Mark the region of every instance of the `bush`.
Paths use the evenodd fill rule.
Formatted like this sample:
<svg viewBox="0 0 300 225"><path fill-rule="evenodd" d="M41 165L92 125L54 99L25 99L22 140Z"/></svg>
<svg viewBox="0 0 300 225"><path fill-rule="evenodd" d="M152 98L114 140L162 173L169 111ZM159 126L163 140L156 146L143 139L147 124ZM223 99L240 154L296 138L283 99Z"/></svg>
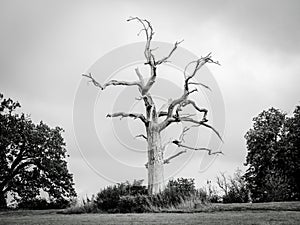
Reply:
<svg viewBox="0 0 300 225"><path fill-rule="evenodd" d="M139 195L139 194L134 196L132 195L122 196L120 199L118 206L118 209L120 213L141 213L149 211L152 205L147 195Z"/></svg>
<svg viewBox="0 0 300 225"><path fill-rule="evenodd" d="M154 195L148 196L146 187L142 185L142 181L135 181L131 184L128 182L122 183L115 185L106 187L97 194L95 201L96 207L102 211L113 213L130 213L134 212L139 213L148 211L152 211L154 209L161 208L176 207L184 201L190 198L196 194L195 184L193 179L178 178L177 180L170 180L167 185L166 189L161 193Z"/></svg>
<svg viewBox="0 0 300 225"><path fill-rule="evenodd" d="M197 199L201 201L201 203L206 203L208 200L208 196L207 191L203 188L201 188L197 190L196 195Z"/></svg>
<svg viewBox="0 0 300 225"><path fill-rule="evenodd" d="M47 199L46 198L42 198L39 197L35 198L23 200L20 200L18 203L17 208L22 209L42 210L45 209L61 209L66 208L70 206L70 201L62 198L63 199L51 199L47 201Z"/></svg>
<svg viewBox="0 0 300 225"><path fill-rule="evenodd" d="M195 195L196 191L194 181L194 179L191 179L179 178L176 180L170 180L166 188L163 193L164 196L167 200L169 205L176 205L190 197Z"/></svg>
<svg viewBox="0 0 300 225"><path fill-rule="evenodd" d="M95 201L97 206L100 210L113 213L122 212L122 210L120 210L120 201L124 201L122 202L122 207L127 204L130 205L132 200L128 197L124 198L121 200L122 197L127 196L134 196L143 195L147 194L147 190L145 186L142 185L142 180L138 181L135 180L132 185L127 181L124 183L116 184L118 185L109 186L105 188L98 193L96 198Z"/></svg>
<svg viewBox="0 0 300 225"><path fill-rule="evenodd" d="M223 203L245 203L249 201L248 198L248 190L241 188L237 190L233 188L231 188L228 193L228 194L223 196Z"/></svg>
<svg viewBox="0 0 300 225"><path fill-rule="evenodd" d="M194 207L206 197L206 193L198 192L195 188L194 179L179 178L179 179L169 181L164 191L158 194L152 195L147 195L147 188L142 185L142 180L138 181L135 180L132 184L127 181L116 185L109 186L103 189L94 197L83 200L82 204L77 204L64 211L63 213L92 213L96 212L119 213L138 213L158 211L162 209L181 207L189 208Z"/></svg>
<svg viewBox="0 0 300 225"><path fill-rule="evenodd" d="M151 203L151 206L161 208L175 207L182 203L183 201L187 200L193 196L195 196L196 192L197 192L195 188L194 179L191 179L179 178L176 180L170 180L167 185L164 191L158 194L149 196L148 198L150 203Z"/></svg>

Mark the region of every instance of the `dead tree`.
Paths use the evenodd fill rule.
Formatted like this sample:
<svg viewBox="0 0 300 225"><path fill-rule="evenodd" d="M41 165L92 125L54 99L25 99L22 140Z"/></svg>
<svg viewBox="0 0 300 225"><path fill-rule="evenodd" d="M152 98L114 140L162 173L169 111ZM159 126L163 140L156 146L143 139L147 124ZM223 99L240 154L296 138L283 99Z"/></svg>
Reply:
<svg viewBox="0 0 300 225"><path fill-rule="evenodd" d="M148 171L148 188L149 194L153 194L161 192L164 188L164 164L170 163L171 160L188 151L207 151L209 155L223 153L220 151L214 153L211 149L198 147L191 147L184 144L184 135L192 128L203 126L213 130L216 135L221 139L219 134L208 122L207 116L208 110L204 108L200 108L195 102L188 97L197 91L196 86L201 86L205 88L210 88L205 85L200 83L196 83L192 81L199 70L207 63L220 64L216 61L212 61L211 54L200 58L187 64L183 73L184 77L183 92L181 96L169 102L166 111L159 111L152 97L150 90L155 83L157 78L157 67L165 63L167 63L181 42L176 42L168 55L160 59L156 59L152 49L151 44L154 34L153 28L149 21L134 16L126 21L136 21L140 23L142 28L139 33L143 32L146 37L146 42L144 52L145 60L145 65L149 66L150 70L149 78L145 80L145 76L140 72L139 68L134 69L138 79L135 81L129 81L111 80L106 83L101 84L95 80L91 73L82 75L88 78L97 87L103 90L110 86L130 86L137 87L140 93L140 99L143 100L145 108L145 114L128 112L118 112L106 115L109 117L117 117L122 118L127 117L140 120L145 125L146 135L142 134L137 136L144 138L147 142L148 161L145 165ZM180 138L172 140L170 143L176 145L183 150L164 160L164 154L165 146L162 142L161 136L161 132L174 123L183 123L184 121L192 125L184 128ZM197 113L203 114L201 120L197 120L194 115L181 114L181 110L188 105L192 106ZM192 72L188 73L187 68L192 68Z"/></svg>
<svg viewBox="0 0 300 225"><path fill-rule="evenodd" d="M225 173L221 172L220 173L221 177L217 176L217 184L221 190L222 189L224 192L225 196L228 196L228 193L230 188L230 184L229 184L227 179L225 175Z"/></svg>

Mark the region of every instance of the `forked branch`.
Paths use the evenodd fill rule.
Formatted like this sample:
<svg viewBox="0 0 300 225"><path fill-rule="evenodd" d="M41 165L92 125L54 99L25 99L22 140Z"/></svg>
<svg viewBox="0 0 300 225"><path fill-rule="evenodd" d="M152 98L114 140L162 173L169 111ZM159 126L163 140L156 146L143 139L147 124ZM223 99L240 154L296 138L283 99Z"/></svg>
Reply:
<svg viewBox="0 0 300 225"><path fill-rule="evenodd" d="M223 154L222 151L212 152L214 151L208 148L202 147L191 147L181 143L180 141L176 140L175 139L172 143L178 146L179 147L180 147L191 150L198 151L207 151L209 155L219 154Z"/></svg>
<svg viewBox="0 0 300 225"><path fill-rule="evenodd" d="M171 162L169 161L181 155L182 154L187 152L187 150L200 151L207 151L208 153L208 155L221 154L223 154L222 151L218 151L214 152L214 151L208 148L202 147L192 147L182 143L186 142L185 141L184 138L187 133L191 128L196 127L199 125L193 125L189 127L184 127L181 134L180 135L178 141L177 139L170 142L173 144L177 145L177 147L186 149L184 150L183 150L171 156L164 160L164 164L167 164Z"/></svg>
<svg viewBox="0 0 300 225"><path fill-rule="evenodd" d="M224 154L221 151L213 152L214 151L208 148L202 147L192 147L185 144L184 143L184 137L191 128L196 127L198 126L196 125L194 125L190 127L184 127L182 132L178 140L174 140L171 142L181 148L185 148L186 150L201 151L207 151L209 155L220 154Z"/></svg>
<svg viewBox="0 0 300 225"><path fill-rule="evenodd" d="M169 58L170 58L177 48L179 44L183 42L183 40L179 41L180 42L176 41L174 45L174 46L168 55L163 58L162 59L157 61L156 64L157 65L167 62L168 62Z"/></svg>
<svg viewBox="0 0 300 225"><path fill-rule="evenodd" d="M185 81L183 87L183 94L178 98L169 103L168 107L167 112L159 112L159 116L166 116L165 120L160 123L160 130L162 130L169 126L172 123L176 122L176 123L185 121L194 123L200 126L201 125L205 126L213 130L222 141L222 139L219 133L210 125L206 124L207 120L207 113L208 113L207 109L201 108L192 100L188 99L189 95L198 90L196 89L190 90L190 85L200 85L210 90L210 88L202 83L198 83L191 81L199 70L207 63L212 63L220 65L218 61L214 61L211 57L211 52L207 56L199 58L199 59L191 62L187 64L183 73ZM183 107L188 105L192 105L194 109L198 112L203 113L202 120L198 121L192 118L185 116L179 115ZM188 73L188 69L193 65L194 65L191 73Z"/></svg>
<svg viewBox="0 0 300 225"><path fill-rule="evenodd" d="M208 111L207 109L198 107L196 103L195 102L195 101L187 99L187 100L184 101L181 105L181 107L184 107L188 105L192 105L195 109L196 110L201 113L203 113L202 121L205 122L209 121L207 119L207 115Z"/></svg>
<svg viewBox="0 0 300 225"><path fill-rule="evenodd" d="M180 121L189 122L194 124L198 126L204 126L212 130L219 138L223 143L223 140L221 136L217 130L213 127L205 122L200 120L201 121L198 121L192 118L188 117L182 117L181 116Z"/></svg>
<svg viewBox="0 0 300 225"><path fill-rule="evenodd" d="M141 32L145 31L144 32L146 36L146 43L144 53L144 55L147 61L146 64L153 65L154 67L155 63L155 59L154 56L150 47L152 38L153 38L154 32L150 22L149 21L145 19L141 19L138 17L132 17L127 20L129 23L130 21L137 20L142 26L143 27L138 34L138 36Z"/></svg>

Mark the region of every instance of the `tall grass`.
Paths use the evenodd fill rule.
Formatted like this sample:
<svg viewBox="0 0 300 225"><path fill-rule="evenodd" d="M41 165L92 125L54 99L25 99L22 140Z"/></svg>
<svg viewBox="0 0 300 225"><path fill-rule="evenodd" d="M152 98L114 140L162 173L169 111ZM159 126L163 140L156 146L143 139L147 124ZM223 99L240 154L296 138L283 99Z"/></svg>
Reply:
<svg viewBox="0 0 300 225"><path fill-rule="evenodd" d="M78 199L73 202L69 208L65 209L59 213L66 214L73 214L92 213L98 213L102 212L97 206L94 195L90 198L87 197L80 200L82 201L79 201Z"/></svg>

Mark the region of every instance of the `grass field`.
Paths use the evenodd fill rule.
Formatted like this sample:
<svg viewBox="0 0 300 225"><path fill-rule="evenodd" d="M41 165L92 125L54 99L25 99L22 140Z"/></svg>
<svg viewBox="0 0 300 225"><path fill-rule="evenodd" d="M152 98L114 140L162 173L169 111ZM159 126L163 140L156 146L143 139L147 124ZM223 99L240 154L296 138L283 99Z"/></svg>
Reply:
<svg viewBox="0 0 300 225"><path fill-rule="evenodd" d="M126 225L133 224L182 224L186 225L191 224L270 224L300 224L300 202L292 202L290 203L272 203L250 204L239 204L213 205L211 211L199 211L191 213L182 213L174 212L136 214L77 214L73 215L57 214L58 210L38 210L36 211L28 210L6 211L0 212L0 225L47 225L53 224L70 225L77 225L81 224L94 225L99 224L104 225L109 224L113 225L122 224Z"/></svg>

